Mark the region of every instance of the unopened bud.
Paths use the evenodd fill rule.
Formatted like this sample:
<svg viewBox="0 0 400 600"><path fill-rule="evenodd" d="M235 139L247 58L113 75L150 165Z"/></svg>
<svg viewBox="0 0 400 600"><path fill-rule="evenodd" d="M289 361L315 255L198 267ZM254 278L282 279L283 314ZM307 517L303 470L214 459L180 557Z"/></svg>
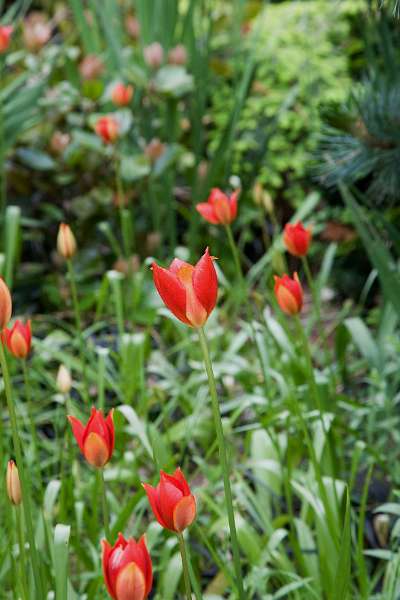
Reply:
<svg viewBox="0 0 400 600"><path fill-rule="evenodd" d="M13 460L9 460L7 466L6 483L7 493L10 501L15 505L19 505L22 500L21 488L18 470L17 466Z"/></svg>
<svg viewBox="0 0 400 600"><path fill-rule="evenodd" d="M57 375L56 384L58 391L63 394L67 394L70 392L72 385L72 381L71 374L69 370L65 365L61 364L59 367Z"/></svg>
<svg viewBox="0 0 400 600"><path fill-rule="evenodd" d="M75 237L70 228L68 224L60 223L57 239L57 249L60 255L66 259L72 258L75 254L77 249Z"/></svg>
<svg viewBox="0 0 400 600"><path fill-rule="evenodd" d="M2 330L6 327L10 320L12 312L12 302L11 295L9 289L4 280L0 278L0 329Z"/></svg>

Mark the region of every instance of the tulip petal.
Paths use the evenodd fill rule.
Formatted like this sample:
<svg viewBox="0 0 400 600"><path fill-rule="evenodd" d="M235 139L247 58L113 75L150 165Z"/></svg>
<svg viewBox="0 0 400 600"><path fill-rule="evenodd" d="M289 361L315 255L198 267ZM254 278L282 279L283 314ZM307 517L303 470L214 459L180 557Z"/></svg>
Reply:
<svg viewBox="0 0 400 600"><path fill-rule="evenodd" d="M97 468L102 468L109 461L110 455L109 448L105 441L103 437L96 433L92 432L86 437L84 444L83 453L88 463Z"/></svg>
<svg viewBox="0 0 400 600"><path fill-rule="evenodd" d="M76 418L72 416L68 416L68 419L72 427L72 431L75 438L82 453L84 452L83 447L83 440L85 429L84 425Z"/></svg>
<svg viewBox="0 0 400 600"><path fill-rule="evenodd" d="M159 510L165 523L166 523L168 529L175 531L173 516L174 510L177 503L182 499L183 495L182 491L173 483L161 472L160 476L159 491Z"/></svg>
<svg viewBox="0 0 400 600"><path fill-rule="evenodd" d="M152 510L157 520L162 527L167 528L168 527L161 514L159 509L158 500L158 486L155 488L149 484L143 483L142 485L146 493Z"/></svg>
<svg viewBox="0 0 400 600"><path fill-rule="evenodd" d="M194 496L190 495L191 496L184 496L176 505L173 512L173 520L175 532L176 531L180 533L185 529L192 524L196 516L196 502Z"/></svg>
<svg viewBox="0 0 400 600"><path fill-rule="evenodd" d="M102 540L101 544L102 548L102 565L103 575L107 590L111 597L114 598L114 591L109 577L108 566L109 560L112 552L112 548L110 544L106 540Z"/></svg>
<svg viewBox="0 0 400 600"><path fill-rule="evenodd" d="M115 442L115 431L113 417L114 419L114 409L111 409L106 419L106 425L108 430L109 436L109 442L110 446L109 448L110 456L111 456L114 450Z"/></svg>
<svg viewBox="0 0 400 600"><path fill-rule="evenodd" d="M155 286L161 298L169 310L180 320L184 323L190 325L190 322L186 316L186 290L175 274L166 269L160 267L155 263L153 263L152 267Z"/></svg>
<svg viewBox="0 0 400 600"><path fill-rule="evenodd" d="M207 248L204 254L195 266L193 274L193 287L196 295L201 304L209 315L214 308L217 300L218 284L217 277L213 261L209 253L209 249Z"/></svg>
<svg viewBox="0 0 400 600"><path fill-rule="evenodd" d="M239 189L234 191L231 195L230 200L230 210L231 222L235 220L237 215L237 211L238 199L241 190Z"/></svg>
<svg viewBox="0 0 400 600"><path fill-rule="evenodd" d="M146 584L144 575L141 569L133 562L131 562L122 569L117 576L115 590L116 596L116 600L144 600L146 592Z"/></svg>
<svg viewBox="0 0 400 600"><path fill-rule="evenodd" d="M196 205L196 209L204 219L208 222L212 224L219 224L219 220L217 216L215 215L214 208L210 203L206 202L207 203L200 203Z"/></svg>

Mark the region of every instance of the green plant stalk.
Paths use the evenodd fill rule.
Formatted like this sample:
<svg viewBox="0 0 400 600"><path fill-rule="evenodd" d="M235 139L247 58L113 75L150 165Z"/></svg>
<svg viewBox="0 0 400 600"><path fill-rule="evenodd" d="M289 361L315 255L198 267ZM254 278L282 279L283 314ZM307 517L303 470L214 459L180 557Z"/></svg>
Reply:
<svg viewBox="0 0 400 600"><path fill-rule="evenodd" d="M22 362L23 373L25 389L25 393L28 409L28 415L32 440L33 443L35 468L37 469L37 473L40 477L40 462L38 459L39 456L38 451L38 441L37 432L33 415L32 400L32 396L30 382L26 359L23 359Z"/></svg>
<svg viewBox="0 0 400 600"><path fill-rule="evenodd" d="M328 450L332 471L332 475L334 478L334 460L333 453L328 434L323 417L322 407L318 390L315 378L309 343L300 319L298 315L295 316L296 325L299 337L302 343L302 348L306 357L308 376L308 380L310 385L312 394L314 397L315 407L317 411ZM335 483L333 487L336 505L339 509L339 502L336 490L336 486Z"/></svg>
<svg viewBox="0 0 400 600"><path fill-rule="evenodd" d="M311 292L317 322L318 332L322 345L324 355L325 363L329 368L332 391L334 391L336 385L335 376L333 368L333 364L329 359L327 344L327 341L321 315L321 308L320 297L317 291L315 283L312 275L307 256L303 256L302 259L303 268L306 275L307 282Z"/></svg>
<svg viewBox="0 0 400 600"><path fill-rule="evenodd" d="M15 506L15 514L17 527L18 539L20 562L21 586L22 591L24 600L29 600L28 586L26 577L27 573L27 563L25 547L25 538L24 533L22 516L20 506Z"/></svg>
<svg viewBox="0 0 400 600"><path fill-rule="evenodd" d="M240 288L240 297L242 296L244 289L244 284L245 282L239 255L237 246L233 237L232 230L230 224L226 224L225 228L233 258Z"/></svg>
<svg viewBox="0 0 400 600"><path fill-rule="evenodd" d="M115 169L115 177L118 200L118 205L120 220L121 234L123 250L125 258L129 259L131 248L131 242L129 234L125 225L124 210L124 191L120 174L120 167L118 158L115 159L116 164Z"/></svg>
<svg viewBox="0 0 400 600"><path fill-rule="evenodd" d="M178 533L178 537L181 556L182 562L184 581L186 596L187 600L192 600L192 593L190 579L188 559L185 544L184 538L182 533Z"/></svg>
<svg viewBox="0 0 400 600"><path fill-rule="evenodd" d="M21 444L19 435L17 417L13 397L11 383L5 354L3 344L0 344L0 363L3 376L6 399L11 425L13 443L21 485L24 513L33 571L36 589L38 597L42 598L46 597L41 576L39 557L35 541L33 524L31 506L31 488L29 480L25 472Z"/></svg>
<svg viewBox="0 0 400 600"><path fill-rule="evenodd" d="M235 521L231 488L229 476L229 471L226 446L223 429L214 375L207 342L206 336L203 328L198 328L198 333L208 380L215 426L219 449L219 455L224 484L225 500L227 510L232 548L234 566L236 577L236 583L238 590L240 600L244 600L246 598L244 590L242 573L241 569L240 554Z"/></svg>
<svg viewBox="0 0 400 600"><path fill-rule="evenodd" d="M84 396L86 401L88 402L89 398L87 378L86 370L85 349L82 331L82 322L78 298L75 274L72 261L71 259L67 259L67 265L74 311L76 328L79 342L80 356L82 367L82 372L84 388Z"/></svg>
<svg viewBox="0 0 400 600"><path fill-rule="evenodd" d="M102 467L99 471L99 479L101 490L102 502L103 514L104 526L105 534L107 541L111 542L110 535L110 520L107 500L106 493L106 489L104 477L104 470Z"/></svg>

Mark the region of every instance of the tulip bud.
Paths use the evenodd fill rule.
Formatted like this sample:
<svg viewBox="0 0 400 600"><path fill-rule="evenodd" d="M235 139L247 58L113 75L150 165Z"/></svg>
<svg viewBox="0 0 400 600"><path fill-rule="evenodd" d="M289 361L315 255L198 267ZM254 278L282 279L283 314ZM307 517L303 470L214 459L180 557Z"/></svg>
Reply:
<svg viewBox="0 0 400 600"><path fill-rule="evenodd" d="M134 89L132 85L126 85L126 86L122 83L117 83L112 90L111 95L111 99L114 104L119 107L125 106L129 104L133 96Z"/></svg>
<svg viewBox="0 0 400 600"><path fill-rule="evenodd" d="M21 503L22 499L20 480L19 478L18 469L14 461L9 459L7 467L6 482L7 493L10 501L16 506Z"/></svg>
<svg viewBox="0 0 400 600"><path fill-rule="evenodd" d="M94 79L103 73L104 69L104 65L102 61L98 56L94 55L88 55L80 62L79 69L82 79L87 80Z"/></svg>
<svg viewBox="0 0 400 600"><path fill-rule="evenodd" d="M57 154L62 154L66 148L67 148L71 141L71 137L68 133L63 133L60 131L55 131L52 136L50 142L50 147L53 152Z"/></svg>
<svg viewBox="0 0 400 600"><path fill-rule="evenodd" d="M135 40L139 39L140 33L140 24L137 18L132 15L128 15L126 18L125 22L125 26L128 34Z"/></svg>
<svg viewBox="0 0 400 600"><path fill-rule="evenodd" d="M154 515L159 523L165 528L180 534L185 529L192 524L196 516L196 501L184 476L181 470L177 468L173 475L169 475L163 471L160 471L160 482L156 487L146 484L142 484L145 490Z"/></svg>
<svg viewBox="0 0 400 600"><path fill-rule="evenodd" d="M59 254L66 259L71 259L75 255L77 248L75 237L70 228L68 224L60 223L57 239L57 249Z"/></svg>
<svg viewBox="0 0 400 600"><path fill-rule="evenodd" d="M0 26L0 54L5 52L8 48L10 44L12 32L13 32L13 27L11 26Z"/></svg>
<svg viewBox="0 0 400 600"><path fill-rule="evenodd" d="M10 320L12 312L12 301L11 297L10 292L6 284L2 278L0 278L0 330L3 330L7 325Z"/></svg>
<svg viewBox="0 0 400 600"><path fill-rule="evenodd" d="M311 228L305 228L301 222L299 222L294 225L287 223L284 229L283 241L289 253L298 257L303 257L307 255L312 235Z"/></svg>
<svg viewBox="0 0 400 600"><path fill-rule="evenodd" d="M29 319L25 325L21 321L17 320L11 329L5 328L2 333L2 340L6 345L10 353L14 355L16 358L25 359L30 352L32 335L31 330L31 323Z"/></svg>
<svg viewBox="0 0 400 600"><path fill-rule="evenodd" d="M162 156L165 151L166 147L158 138L153 138L147 145L145 149L145 155L149 158L151 162L155 162L159 158Z"/></svg>
<svg viewBox="0 0 400 600"><path fill-rule="evenodd" d="M120 128L119 123L116 118L111 115L106 115L99 118L95 125L95 131L98 136L102 139L104 143L108 144L113 143L117 140L119 133Z"/></svg>
<svg viewBox="0 0 400 600"><path fill-rule="evenodd" d="M203 202L196 205L196 209L203 217L207 221L213 224L217 224L228 225L234 221L237 215L237 203L240 190L237 190L230 195L225 194L218 188L213 188L208 198L207 202Z"/></svg>
<svg viewBox="0 0 400 600"><path fill-rule="evenodd" d="M168 62L173 65L182 66L186 64L187 60L187 52L185 46L179 44L170 50L168 54Z"/></svg>
<svg viewBox="0 0 400 600"><path fill-rule="evenodd" d="M113 547L105 540L102 541L102 559L103 575L108 592L113 600L145 600L150 593L152 586L153 579L151 558L148 552L144 535L137 543L133 538L127 539L120 533Z"/></svg>
<svg viewBox="0 0 400 600"><path fill-rule="evenodd" d="M143 51L144 59L147 65L152 68L156 69L160 67L164 59L164 52L163 48L159 42L155 42L145 47Z"/></svg>
<svg viewBox="0 0 400 600"><path fill-rule="evenodd" d="M25 44L28 49L34 52L37 51L48 42L51 36L52 30L50 23L45 14L38 12L32 12L25 20L23 26L23 35Z"/></svg>
<svg viewBox="0 0 400 600"><path fill-rule="evenodd" d="M69 370L65 365L61 364L59 367L56 380L56 385L59 392L63 394L67 394L70 392L72 385L72 381L71 374Z"/></svg>
<svg viewBox="0 0 400 600"><path fill-rule="evenodd" d="M72 416L67 416L70 422L72 427L73 434L83 455L84 455L88 463L97 468L102 468L111 458L114 448L114 438L115 440L113 417L113 410L111 410L107 418L105 419L101 410L96 410L93 406L91 415L88 422L85 426L76 418Z"/></svg>
<svg viewBox="0 0 400 600"><path fill-rule="evenodd" d="M282 278L275 276L275 283L274 292L279 305L282 311L287 314L294 315L298 314L301 311L303 303L303 292L297 273L294 273L294 277L292 278L285 274Z"/></svg>

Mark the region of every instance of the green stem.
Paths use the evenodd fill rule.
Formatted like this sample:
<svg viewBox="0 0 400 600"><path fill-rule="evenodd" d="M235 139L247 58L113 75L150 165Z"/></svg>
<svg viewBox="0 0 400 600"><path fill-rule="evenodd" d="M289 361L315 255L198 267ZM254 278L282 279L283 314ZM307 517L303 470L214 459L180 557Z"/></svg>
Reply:
<svg viewBox="0 0 400 600"><path fill-rule="evenodd" d="M19 435L17 418L14 403L10 378L5 354L3 344L0 344L0 363L3 376L6 399L11 424L13 443L21 485L24 513L31 558L36 589L38 597L43 598L47 597L44 591L38 554L35 541L31 507L31 488L29 480L25 472L21 444Z"/></svg>
<svg viewBox="0 0 400 600"><path fill-rule="evenodd" d="M30 380L27 366L26 359L22 360L23 369L23 373L25 388L26 397L28 409L28 415L34 451L34 457L35 467L37 470L37 472L40 476L40 461L38 461L38 445L37 432L33 415L32 398L31 388L30 384Z"/></svg>
<svg viewBox="0 0 400 600"><path fill-rule="evenodd" d="M5 220L6 200L6 183L5 160L5 123L3 106L3 102L0 97L0 209L1 221L3 225ZM4 74L4 65L5 59L0 55L0 81L2 81ZM4 230L3 233L4 236Z"/></svg>
<svg viewBox="0 0 400 600"><path fill-rule="evenodd" d="M104 527L106 539L110 542L110 522L108 506L106 494L106 489L104 477L104 470L102 467L99 471L99 478L101 490L102 501L103 513Z"/></svg>
<svg viewBox="0 0 400 600"><path fill-rule="evenodd" d="M75 274L73 266L72 260L68 258L67 265L74 312L76 329L79 343L80 357L82 368L82 373L83 379L85 400L88 401L89 399L88 387L86 370L85 349L84 341L82 331L82 322L78 298Z"/></svg>
<svg viewBox="0 0 400 600"><path fill-rule="evenodd" d="M192 600L192 595L190 579L188 559L186 551L185 543L184 538L182 533L179 533L178 536L180 551L182 560L182 564L184 580L186 594L187 600Z"/></svg>
<svg viewBox="0 0 400 600"><path fill-rule="evenodd" d="M243 600L246 598L243 585L243 581L240 558L240 554L235 522L232 495L229 474L226 445L224 435L217 393L215 379L211 362L206 336L203 328L199 328L198 333L208 380L215 426L219 449L219 458L223 477L226 507L227 509L234 565L236 577L236 582L239 594L239 598Z"/></svg>
<svg viewBox="0 0 400 600"><path fill-rule="evenodd" d="M20 512L20 507L16 505L15 511L17 526L18 539L19 551L20 562L21 582L21 586L23 594L24 600L29 600L28 586L26 578L27 572L27 564L25 546L24 530L23 528L22 515Z"/></svg>
<svg viewBox="0 0 400 600"><path fill-rule="evenodd" d="M240 282L240 286L243 287L244 280L244 276L242 270L238 249L233 236L232 231L230 224L226 224L225 228L235 265L238 281Z"/></svg>

